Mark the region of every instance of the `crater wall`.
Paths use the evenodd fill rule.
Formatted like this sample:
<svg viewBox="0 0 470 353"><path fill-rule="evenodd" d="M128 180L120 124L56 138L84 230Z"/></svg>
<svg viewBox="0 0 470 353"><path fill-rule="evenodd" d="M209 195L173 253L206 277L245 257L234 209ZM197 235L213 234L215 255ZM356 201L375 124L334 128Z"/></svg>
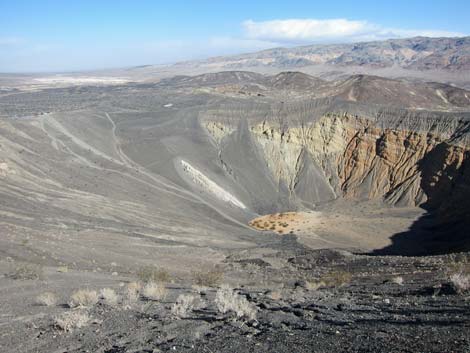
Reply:
<svg viewBox="0 0 470 353"><path fill-rule="evenodd" d="M375 120L348 114L324 114L319 118L311 121L295 122L284 119L282 123L274 119L250 120L248 128L261 153L263 161L280 190L287 190L290 196L305 204L315 204L339 198L359 199L382 199L393 206L420 206L433 210L437 210L448 218L462 217L468 214L469 206L465 199L469 194L470 169L469 165L470 145L468 141L468 121L424 119L420 122L408 117L408 122L390 120L388 116ZM204 120L205 127L220 146L237 128L234 124Z"/></svg>

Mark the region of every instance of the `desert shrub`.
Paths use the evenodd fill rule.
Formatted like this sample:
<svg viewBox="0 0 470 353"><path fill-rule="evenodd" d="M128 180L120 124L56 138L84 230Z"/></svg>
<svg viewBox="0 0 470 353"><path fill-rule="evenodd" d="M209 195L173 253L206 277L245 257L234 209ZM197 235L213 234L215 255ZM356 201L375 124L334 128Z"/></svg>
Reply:
<svg viewBox="0 0 470 353"><path fill-rule="evenodd" d="M95 305L98 301L99 297L97 292L93 290L84 289L80 289L73 293L69 304L70 307L87 307Z"/></svg>
<svg viewBox="0 0 470 353"><path fill-rule="evenodd" d="M250 320L256 320L256 307L247 300L246 297L240 295L233 290L230 286L226 285L222 285L219 289L216 294L215 302L218 310L222 313L233 312L236 314L237 318L244 318Z"/></svg>
<svg viewBox="0 0 470 353"><path fill-rule="evenodd" d="M140 293L142 289L142 285L138 282L131 282L127 284L126 289L125 287L124 299L127 304L131 304L137 302L139 298Z"/></svg>
<svg viewBox="0 0 470 353"><path fill-rule="evenodd" d="M466 262L458 261L457 260L449 263L448 262L444 268L444 272L445 276L449 277L453 275L458 273L466 275L470 275L470 267Z"/></svg>
<svg viewBox="0 0 470 353"><path fill-rule="evenodd" d="M167 290L165 286L163 284L154 282L147 282L143 288L142 293L143 297L150 300L159 301L163 300L166 296L167 294Z"/></svg>
<svg viewBox="0 0 470 353"><path fill-rule="evenodd" d="M194 300L195 300L194 296L190 295L179 295L175 303L172 305L171 310L172 315L178 318L183 318L185 317L193 310L194 306Z"/></svg>
<svg viewBox="0 0 470 353"><path fill-rule="evenodd" d="M322 280L306 280L305 283L305 289L309 290L310 291L315 291L323 287L325 287L328 285Z"/></svg>
<svg viewBox="0 0 470 353"><path fill-rule="evenodd" d="M140 268L137 273L137 275L140 280L141 281L145 283L152 282L167 282L170 280L170 276L167 270L153 266L147 266Z"/></svg>
<svg viewBox="0 0 470 353"><path fill-rule="evenodd" d="M448 257L449 262L448 264L449 266L460 267L461 271L464 267L468 268L468 264L470 264L470 254L466 253L455 253L453 254L449 254Z"/></svg>
<svg viewBox="0 0 470 353"><path fill-rule="evenodd" d="M29 264L23 263L25 264L19 264L10 275L11 278L21 280L32 280L41 279L44 277L43 270L42 266L37 265L33 264Z"/></svg>
<svg viewBox="0 0 470 353"><path fill-rule="evenodd" d="M209 287L216 287L222 283L224 276L223 271L216 268L204 271L193 271L192 274L193 281L195 285Z"/></svg>
<svg viewBox="0 0 470 353"><path fill-rule="evenodd" d="M393 277L391 280L392 283L402 286L404 284L404 280L403 277L399 276L395 276L397 277Z"/></svg>
<svg viewBox="0 0 470 353"><path fill-rule="evenodd" d="M450 276L450 282L455 291L460 294L465 292L470 291L470 275L469 275L462 273L456 273Z"/></svg>
<svg viewBox="0 0 470 353"><path fill-rule="evenodd" d="M86 326L89 321L90 321L90 317L88 313L83 311L70 311L65 313L55 318L54 322L54 326L59 329L67 332L71 331L76 328L80 328Z"/></svg>
<svg viewBox="0 0 470 353"><path fill-rule="evenodd" d="M66 266L60 266L57 268L57 272L63 273L67 273L68 271L68 267Z"/></svg>
<svg viewBox="0 0 470 353"><path fill-rule="evenodd" d="M199 285L195 284L193 284L192 287L192 291L195 293L200 294L198 295L204 294L208 291L209 287Z"/></svg>
<svg viewBox="0 0 470 353"><path fill-rule="evenodd" d="M256 273L261 270L261 266L255 263L246 263L244 266L245 271L249 273Z"/></svg>
<svg viewBox="0 0 470 353"><path fill-rule="evenodd" d="M118 303L119 298L115 291L113 289L109 288L105 288L100 290L100 296L104 301L107 305L114 306L116 306Z"/></svg>
<svg viewBox="0 0 470 353"><path fill-rule="evenodd" d="M322 282L324 282L326 286L333 287L340 287L345 285L351 282L352 276L353 275L349 272L345 271L338 270L340 271L336 271L328 273L322 280Z"/></svg>
<svg viewBox="0 0 470 353"><path fill-rule="evenodd" d="M44 292L36 297L36 304L44 306L53 306L56 304L57 300L57 299L54 293L50 292Z"/></svg>
<svg viewBox="0 0 470 353"><path fill-rule="evenodd" d="M271 300L275 300L276 301L281 300L283 296L281 291L279 290L273 290L275 291L270 291L267 295Z"/></svg>

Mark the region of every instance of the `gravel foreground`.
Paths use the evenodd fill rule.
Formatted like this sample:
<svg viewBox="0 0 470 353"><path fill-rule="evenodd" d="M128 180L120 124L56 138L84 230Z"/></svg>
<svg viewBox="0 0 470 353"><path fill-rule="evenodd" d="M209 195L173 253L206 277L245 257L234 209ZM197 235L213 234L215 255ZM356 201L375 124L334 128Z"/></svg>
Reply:
<svg viewBox="0 0 470 353"><path fill-rule="evenodd" d="M223 262L224 283L229 283L239 298L246 298L247 304L256 310L256 319L229 311L222 313L216 304L217 287L193 286L194 279L173 278L165 285L168 291L166 297L160 300L149 300L141 297L135 302L126 304L122 296L113 306L101 298L95 305L73 309L68 307L68 299L62 296L55 305L47 307L25 302L17 304L27 308L28 316L2 319L0 328L2 352L208 352L470 352L470 295L458 291L448 280L450 274L468 267L469 254L428 257L391 257L357 255L341 250L309 250L300 246L284 244L284 248L274 251L247 250L230 252ZM87 313L88 321L80 328L75 327L67 331L58 327L56 318L68 312ZM180 318L171 313L173 305L181 294L192 296L194 300L192 308ZM134 279L109 275L109 284L121 296L127 283ZM33 282L40 293L42 280L16 280L6 276L1 279L7 289L15 282L27 287ZM99 291L98 283L105 284L98 277L95 282Z"/></svg>

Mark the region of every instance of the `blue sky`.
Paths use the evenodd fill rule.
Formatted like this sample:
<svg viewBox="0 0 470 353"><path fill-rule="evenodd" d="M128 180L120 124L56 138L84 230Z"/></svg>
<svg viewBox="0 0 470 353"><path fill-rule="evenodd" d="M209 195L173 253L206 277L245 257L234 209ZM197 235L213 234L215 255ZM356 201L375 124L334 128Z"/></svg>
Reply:
<svg viewBox="0 0 470 353"><path fill-rule="evenodd" d="M424 1L403 0L385 1L305 0L278 1L181 1L175 0L159 1L55 0L0 0L0 72L63 71L165 63L211 56L247 52L278 46L288 46L321 43L348 42L424 35L431 36L457 36L470 34L470 0Z"/></svg>

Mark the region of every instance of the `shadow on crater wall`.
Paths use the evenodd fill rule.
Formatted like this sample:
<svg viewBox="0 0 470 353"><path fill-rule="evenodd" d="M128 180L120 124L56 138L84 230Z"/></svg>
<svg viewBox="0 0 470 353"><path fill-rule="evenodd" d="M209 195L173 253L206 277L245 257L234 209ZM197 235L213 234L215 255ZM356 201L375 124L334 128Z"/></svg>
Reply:
<svg viewBox="0 0 470 353"><path fill-rule="evenodd" d="M419 165L419 170L422 176L421 187L427 197L427 201L420 206L428 212L417 220L413 224L408 230L391 236L392 244L382 249L373 251L372 254L379 255L392 255L417 256L466 251L470 251L470 151L462 152L461 147L448 145L447 143L441 143L422 160Z"/></svg>
<svg viewBox="0 0 470 353"><path fill-rule="evenodd" d="M427 213L414 222L412 226L407 230L396 234L391 237L392 244L381 249L375 250L370 254L378 255L423 256L465 251L470 250L470 233L469 235L470 225L464 220L458 221L451 223L444 223L440 221L436 213Z"/></svg>

